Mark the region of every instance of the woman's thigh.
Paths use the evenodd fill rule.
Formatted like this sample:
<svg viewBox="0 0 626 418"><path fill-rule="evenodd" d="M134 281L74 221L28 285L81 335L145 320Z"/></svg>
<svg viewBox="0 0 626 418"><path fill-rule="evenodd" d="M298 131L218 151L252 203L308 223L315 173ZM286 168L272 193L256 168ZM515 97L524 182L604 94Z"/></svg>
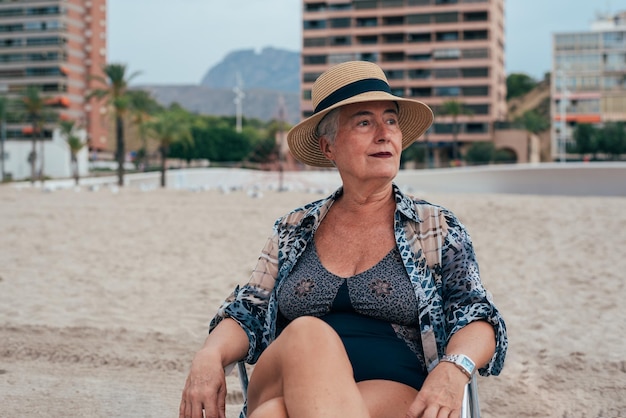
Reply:
<svg viewBox="0 0 626 418"><path fill-rule="evenodd" d="M357 384L368 410L371 418L405 418L407 411L417 395L418 391L410 386L401 383L385 380L368 380L359 382Z"/></svg>

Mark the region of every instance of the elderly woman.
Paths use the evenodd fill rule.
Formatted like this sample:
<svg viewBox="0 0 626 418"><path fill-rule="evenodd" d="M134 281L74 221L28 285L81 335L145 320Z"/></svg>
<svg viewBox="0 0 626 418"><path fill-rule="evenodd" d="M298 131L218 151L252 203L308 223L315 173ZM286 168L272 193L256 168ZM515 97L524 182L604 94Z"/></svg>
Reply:
<svg viewBox="0 0 626 418"><path fill-rule="evenodd" d="M498 374L503 365L507 344L504 322L481 283L471 240L464 227L450 211L403 194L393 182L399 169L401 152L427 130L433 119L432 111L421 102L393 96L382 69L370 62L348 62L333 67L319 77L313 87L314 114L294 127L288 134L289 149L298 160L315 167L337 167L343 186L329 197L297 209L276 221L274 232L264 248L248 285L234 290L211 323L209 336L194 358L183 393L179 416L185 417L224 417L226 389L224 367L242 359L255 364L242 417L385 417L458 418L465 386L477 368L482 375Z"/></svg>

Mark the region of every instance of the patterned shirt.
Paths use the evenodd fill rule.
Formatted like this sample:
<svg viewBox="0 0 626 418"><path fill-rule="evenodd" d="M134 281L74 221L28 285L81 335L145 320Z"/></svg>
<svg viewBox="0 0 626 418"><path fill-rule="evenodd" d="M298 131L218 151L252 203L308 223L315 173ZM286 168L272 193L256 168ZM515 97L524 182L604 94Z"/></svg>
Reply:
<svg viewBox="0 0 626 418"><path fill-rule="evenodd" d="M503 366L508 343L504 321L481 282L471 239L466 230L453 213L442 207L406 196L394 183L393 190L396 203L394 218L394 231L397 247L418 301L419 331L423 351L417 357L426 370L432 370L437 364L451 336L472 321L485 320L494 327L496 338L496 351L489 363L478 371L482 375L499 374ZM277 324L278 310L277 294L283 280L288 276L307 246L312 243L313 235L332 205L343 192L341 188L327 198L307 204L278 219L275 223L273 233L264 247L247 285L236 288L220 308L210 324L210 332L224 318L232 318L244 329L249 339L249 348L245 361L253 365L264 350L278 336L284 324Z"/></svg>

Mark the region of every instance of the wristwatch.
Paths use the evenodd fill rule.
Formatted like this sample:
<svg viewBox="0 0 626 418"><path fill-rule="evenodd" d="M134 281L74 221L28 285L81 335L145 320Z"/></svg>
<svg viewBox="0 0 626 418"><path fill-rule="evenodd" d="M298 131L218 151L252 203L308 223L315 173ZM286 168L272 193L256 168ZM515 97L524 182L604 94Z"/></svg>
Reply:
<svg viewBox="0 0 626 418"><path fill-rule="evenodd" d="M468 356L461 354L451 354L453 355L444 354L440 360L441 361L450 362L454 364L471 380L473 374L475 370L475 364Z"/></svg>

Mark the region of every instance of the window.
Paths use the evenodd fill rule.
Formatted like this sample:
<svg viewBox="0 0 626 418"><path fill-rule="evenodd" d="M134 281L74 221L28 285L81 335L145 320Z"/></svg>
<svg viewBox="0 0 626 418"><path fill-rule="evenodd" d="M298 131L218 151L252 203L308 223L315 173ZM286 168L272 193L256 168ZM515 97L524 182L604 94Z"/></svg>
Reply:
<svg viewBox="0 0 626 418"><path fill-rule="evenodd" d="M467 12L463 14L463 20L467 22L471 22L488 21L488 13L485 11L479 11L477 12Z"/></svg>
<svg viewBox="0 0 626 418"><path fill-rule="evenodd" d="M435 4L439 5L454 4L458 3L458 0L435 0Z"/></svg>
<svg viewBox="0 0 626 418"><path fill-rule="evenodd" d="M464 104L465 109L472 114L477 115L488 115L490 110L490 105L488 104Z"/></svg>
<svg viewBox="0 0 626 418"><path fill-rule="evenodd" d="M391 88L391 94L392 94L396 96L403 97L404 95L404 88Z"/></svg>
<svg viewBox="0 0 626 418"><path fill-rule="evenodd" d="M431 97L432 95L432 88L426 87L419 87L417 88L411 88L410 91L411 96L416 97Z"/></svg>
<svg viewBox="0 0 626 418"><path fill-rule="evenodd" d="M313 82L322 74L318 72L314 72L316 73L304 73L303 76L303 82Z"/></svg>
<svg viewBox="0 0 626 418"><path fill-rule="evenodd" d="M390 52L388 53L383 53L382 57L382 61L385 62L397 62L404 61L405 56L404 52Z"/></svg>
<svg viewBox="0 0 626 418"><path fill-rule="evenodd" d="M357 38L357 42L362 45L375 44L378 42L377 37L376 35L369 35L367 36L358 36Z"/></svg>
<svg viewBox="0 0 626 418"><path fill-rule="evenodd" d="M311 90L303 90L302 93L302 99L305 100L311 100L312 97Z"/></svg>
<svg viewBox="0 0 626 418"><path fill-rule="evenodd" d="M461 69L462 77L465 78L477 78L488 77L489 75L489 68L487 67L477 67L473 68L463 68Z"/></svg>
<svg viewBox="0 0 626 418"><path fill-rule="evenodd" d="M365 61L373 62L377 62L378 60L378 53L361 53L359 58L358 59Z"/></svg>
<svg viewBox="0 0 626 418"><path fill-rule="evenodd" d="M411 54L407 55L407 60L412 61L427 61L431 60L431 55L428 53L419 53L417 54Z"/></svg>
<svg viewBox="0 0 626 418"><path fill-rule="evenodd" d="M325 55L303 55L303 63L309 65L322 65L327 63L327 56Z"/></svg>
<svg viewBox="0 0 626 418"><path fill-rule="evenodd" d="M408 15L406 20L408 24L428 24L430 23L431 15L429 14L415 14L411 15Z"/></svg>
<svg viewBox="0 0 626 418"><path fill-rule="evenodd" d="M347 53L342 54L335 54L329 55L328 59L328 63L331 64L337 64L342 63L348 61L356 60L358 58L352 53Z"/></svg>
<svg viewBox="0 0 626 418"><path fill-rule="evenodd" d="M334 18L329 20L329 27L334 28L346 28L350 27L351 23L350 18Z"/></svg>
<svg viewBox="0 0 626 418"><path fill-rule="evenodd" d="M462 92L463 96L488 96L489 94L489 87L487 86L467 86L462 88Z"/></svg>
<svg viewBox="0 0 626 418"><path fill-rule="evenodd" d="M461 53L459 49L438 49L433 52L433 58L436 60L442 60L459 59L461 55Z"/></svg>
<svg viewBox="0 0 626 418"><path fill-rule="evenodd" d="M0 10L0 17L9 17L20 16L24 14L24 10L21 8L17 8L15 9L8 9Z"/></svg>
<svg viewBox="0 0 626 418"><path fill-rule="evenodd" d="M404 5L404 0L380 0L381 7L403 7Z"/></svg>
<svg viewBox="0 0 626 418"><path fill-rule="evenodd" d="M430 78L431 75L431 71L427 69L413 69L408 71L408 74L409 78L414 79L425 79Z"/></svg>
<svg viewBox="0 0 626 418"><path fill-rule="evenodd" d="M385 72L387 79L392 80L404 79L405 74L404 70L386 70Z"/></svg>
<svg viewBox="0 0 626 418"><path fill-rule="evenodd" d="M388 17L384 17L383 20L383 25L388 26L399 25L403 25L405 20L404 16L390 16Z"/></svg>
<svg viewBox="0 0 626 418"><path fill-rule="evenodd" d="M45 38L30 38L26 40L26 45L29 46L34 46L55 45L60 45L64 43L63 39L59 37L47 37Z"/></svg>
<svg viewBox="0 0 626 418"><path fill-rule="evenodd" d="M357 18L356 23L357 27L373 27L377 26L377 18L375 17L366 17L362 18Z"/></svg>
<svg viewBox="0 0 626 418"><path fill-rule="evenodd" d="M398 33L394 34L387 34L383 35L383 42L386 43L403 43L405 38L403 33Z"/></svg>
<svg viewBox="0 0 626 418"><path fill-rule="evenodd" d="M43 68L26 68L25 73L26 77L37 77L56 76L60 76L62 71L57 67L45 67Z"/></svg>
<svg viewBox="0 0 626 418"><path fill-rule="evenodd" d="M435 24L436 23L451 23L458 22L458 13L456 12L449 12L445 13L436 13L433 15Z"/></svg>
<svg viewBox="0 0 626 418"><path fill-rule="evenodd" d="M326 46L326 38L320 37L322 38L304 38L303 41L303 45L306 47L317 47Z"/></svg>
<svg viewBox="0 0 626 418"><path fill-rule="evenodd" d="M440 87L435 87L434 92L435 96L449 97L453 97L460 96L461 92L461 88L460 87L452 86L442 86Z"/></svg>
<svg viewBox="0 0 626 418"><path fill-rule="evenodd" d="M475 134L488 133L488 127L487 123L467 123L466 126L465 132L469 134Z"/></svg>
<svg viewBox="0 0 626 418"><path fill-rule="evenodd" d="M330 40L330 44L333 46L340 46L351 45L351 38L347 36L335 36L337 37L332 37Z"/></svg>
<svg viewBox="0 0 626 418"><path fill-rule="evenodd" d="M303 22L303 29L305 30L309 30L322 29L326 28L326 22L323 20L308 20Z"/></svg>
<svg viewBox="0 0 626 418"><path fill-rule="evenodd" d="M408 40L409 42L422 43L427 43L431 42L431 33L429 32L427 33L417 33L409 34L408 36Z"/></svg>
<svg viewBox="0 0 626 418"><path fill-rule="evenodd" d="M363 9L370 9L377 8L377 5L378 1L376 0L354 0L354 5L356 10Z"/></svg>
<svg viewBox="0 0 626 418"><path fill-rule="evenodd" d="M347 3L343 4L332 4L328 5L328 9L334 11L352 10L352 4L350 3Z"/></svg>
<svg viewBox="0 0 626 418"><path fill-rule="evenodd" d="M415 5L416 6L422 6L429 5L431 4L431 0L408 0L408 5L411 6Z"/></svg>
<svg viewBox="0 0 626 418"><path fill-rule="evenodd" d="M486 48L481 48L479 49L464 49L462 52L462 58L465 59L480 59L489 58L489 50Z"/></svg>
<svg viewBox="0 0 626 418"><path fill-rule="evenodd" d="M459 78L461 73L461 71L457 68L443 68L441 69L435 69L433 72L434 77L437 78Z"/></svg>
<svg viewBox="0 0 626 418"><path fill-rule="evenodd" d="M486 30L475 30L471 31L464 31L463 34L463 39L468 41L475 40L484 40L488 39L488 31Z"/></svg>
<svg viewBox="0 0 626 418"><path fill-rule="evenodd" d="M437 32L436 35L436 41L439 42L452 41L456 41L460 38L458 32L454 31L455 32Z"/></svg>
<svg viewBox="0 0 626 418"><path fill-rule="evenodd" d="M305 12L317 12L325 10L326 3L310 3L309 4L305 4Z"/></svg>

